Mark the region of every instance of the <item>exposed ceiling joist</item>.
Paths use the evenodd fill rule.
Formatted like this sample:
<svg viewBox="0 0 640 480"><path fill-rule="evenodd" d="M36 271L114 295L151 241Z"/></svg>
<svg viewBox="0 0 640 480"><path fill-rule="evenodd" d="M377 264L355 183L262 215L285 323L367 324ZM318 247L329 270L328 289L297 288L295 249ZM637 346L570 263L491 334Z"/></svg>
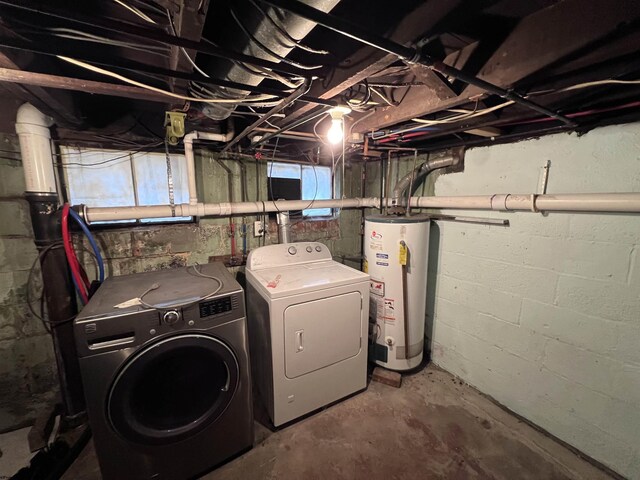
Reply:
<svg viewBox="0 0 640 480"><path fill-rule="evenodd" d="M11 84L17 84L26 85L34 87L42 87L65 90L77 91L86 93L121 97L154 102L158 102L166 104L171 102L171 97L141 88L124 85L93 81L27 71L16 69L0 68L0 82L5 82Z"/></svg>
<svg viewBox="0 0 640 480"><path fill-rule="evenodd" d="M478 75L482 79L502 87L508 87L544 68L557 62L571 53L588 45L609 34L622 24L636 20L640 15L640 2L630 2L623 0L613 0L606 2L595 0L566 0L524 18L487 62ZM458 98L439 100L436 95L426 96L423 91L413 90L408 93L401 105L394 107L384 107L358 124L356 131L363 132L385 127L468 102L470 98L483 93L480 89L468 86Z"/></svg>
<svg viewBox="0 0 640 480"><path fill-rule="evenodd" d="M78 127L81 123L74 109L71 96L63 97L53 94L38 86L33 85L29 87L15 84L20 82L13 82L4 86L9 93L22 100L30 102L37 108L48 115L60 119L60 122L70 127ZM0 52L0 66L3 70L10 69L14 71L20 71L20 66L4 52Z"/></svg>
<svg viewBox="0 0 640 480"><path fill-rule="evenodd" d="M435 94L438 99L443 100L453 98L458 96L458 93L454 90L452 85L440 74L422 65L412 65L411 70L412 76L415 76L416 80L424 85L424 87Z"/></svg>
<svg viewBox="0 0 640 480"><path fill-rule="evenodd" d="M313 85L309 94L324 99L330 99L351 87L376 74L390 65L397 61L397 57L386 53L372 47L367 46L360 49L341 63L346 67L335 69L327 85L320 82ZM460 0L430 0L424 2L402 20L388 37L394 41L404 45L408 45L433 28L460 4ZM287 120L292 120L309 112L314 107L310 105L303 105L288 113Z"/></svg>

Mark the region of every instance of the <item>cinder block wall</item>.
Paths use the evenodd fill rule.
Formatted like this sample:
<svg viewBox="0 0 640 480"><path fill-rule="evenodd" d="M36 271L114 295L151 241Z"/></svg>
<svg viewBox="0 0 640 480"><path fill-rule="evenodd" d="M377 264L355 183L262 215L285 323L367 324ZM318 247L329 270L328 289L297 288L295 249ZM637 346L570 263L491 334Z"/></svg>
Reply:
<svg viewBox="0 0 640 480"><path fill-rule="evenodd" d="M133 228L97 230L96 237L103 251L108 275L119 275L208 262L210 256L230 255L231 243L229 218L201 218L197 223L148 226L140 226ZM292 241L318 241L327 245L337 259L347 258L344 263L359 269L359 263L349 260L360 253L360 210L344 210L334 219L306 221L292 217ZM199 197L203 202L212 203L229 201L226 173L210 153L196 155L196 163ZM246 162L248 201L264 200L267 195L267 172L266 163ZM259 218L254 215L247 215L245 219L247 232L247 249L278 242L276 220L269 221L267 234L264 239L254 236L254 221ZM346 169L346 195L359 196L359 165ZM237 161L223 161L232 172L234 201L241 201L240 166ZM236 251L239 256L242 246L241 227L243 217L233 217L236 233ZM88 270L95 270L95 264L85 251L83 262Z"/></svg>
<svg viewBox="0 0 640 480"><path fill-rule="evenodd" d="M24 199L24 178L16 136L0 134L0 192L0 432L30 424L43 407L52 402L57 392L57 383L51 339L38 320L29 313L26 302L26 285L29 270L37 256L29 215L28 205ZM230 254L229 218L205 218L196 223L154 226L142 226L113 229L93 229L104 254L108 275L119 275L208 262L210 256ZM326 244L335 256L351 258L360 254L360 211L343 211L336 219L297 223L293 228L293 241L319 241ZM208 202L228 201L227 179L224 171L208 153L197 156L198 188L202 200ZM255 200L258 188L258 199L266 198L266 165L247 162L248 184L248 200ZM346 170L346 195L359 196L359 166ZM237 162L228 160L227 165L232 169L235 201L240 201L240 169ZM253 237L253 222L256 216L247 216L249 249L258 247L258 238ZM39 308L38 297L41 291L39 273L34 278L32 301L35 308ZM95 278L96 270L93 262L86 254L81 256L89 274ZM272 222L265 240L267 244L277 242L276 225ZM235 217L238 252L241 252L242 238L238 235L242 217ZM358 268L359 262L344 262Z"/></svg>
<svg viewBox="0 0 640 480"><path fill-rule="evenodd" d="M458 212L463 215L509 219L510 227L437 222L432 229L428 319L433 361L517 413L623 475L640 479L640 215L548 213ZM640 123L601 128L582 136L562 134L513 144L473 149L467 152L464 172L439 176L435 181L435 195L460 195L537 192L543 163L552 160L547 193L640 192Z"/></svg>
<svg viewBox="0 0 640 480"><path fill-rule="evenodd" d="M28 203L23 199L24 187L24 177L16 137L0 135L0 432L27 424L35 413L51 402L55 393L56 379L53 351L50 338L42 325L28 310L26 300L26 286L29 270L37 255L32 232ZM39 277L33 283L35 289L40 289Z"/></svg>

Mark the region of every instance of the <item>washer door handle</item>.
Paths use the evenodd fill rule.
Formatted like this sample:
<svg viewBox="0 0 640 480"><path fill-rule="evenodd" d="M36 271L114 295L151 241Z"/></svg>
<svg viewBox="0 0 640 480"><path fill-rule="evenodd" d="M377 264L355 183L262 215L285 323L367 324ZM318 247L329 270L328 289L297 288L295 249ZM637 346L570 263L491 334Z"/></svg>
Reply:
<svg viewBox="0 0 640 480"><path fill-rule="evenodd" d="M299 330L295 332L295 343L296 353L299 353L304 351L303 337L304 330Z"/></svg>

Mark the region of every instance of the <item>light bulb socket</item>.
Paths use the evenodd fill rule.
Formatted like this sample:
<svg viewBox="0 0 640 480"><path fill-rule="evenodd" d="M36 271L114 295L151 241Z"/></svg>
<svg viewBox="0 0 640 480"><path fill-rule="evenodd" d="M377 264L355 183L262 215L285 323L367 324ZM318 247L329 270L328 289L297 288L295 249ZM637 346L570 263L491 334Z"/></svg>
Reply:
<svg viewBox="0 0 640 480"><path fill-rule="evenodd" d="M351 109L348 107L342 106L338 106L330 109L329 112L330 115L333 120L342 120L344 116L350 113L351 113Z"/></svg>

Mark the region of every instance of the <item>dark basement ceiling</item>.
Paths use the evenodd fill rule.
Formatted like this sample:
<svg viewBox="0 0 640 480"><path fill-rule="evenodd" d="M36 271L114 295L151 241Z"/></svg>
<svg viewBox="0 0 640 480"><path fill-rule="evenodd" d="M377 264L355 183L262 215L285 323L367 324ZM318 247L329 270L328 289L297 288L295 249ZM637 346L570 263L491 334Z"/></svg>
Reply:
<svg viewBox="0 0 640 480"><path fill-rule="evenodd" d="M188 129L224 131L231 125L200 102L183 102L62 61L56 54L79 59L160 89L188 96L204 85L215 96L236 95L238 91L212 84L227 79L231 69L248 68L224 57L205 54L213 49L262 56L264 64L295 83L303 75L311 82L304 101L296 101L262 127L277 129L328 109L317 102L356 105L346 124L361 137L346 146L351 159L363 158L381 147L416 148L424 152L454 146L506 141L568 129L585 131L599 125L637 120L640 103L638 84L602 84L562 91L568 86L607 79L628 80L640 79L640 2L629 0L547 0L527 1L395 0L341 0L330 13L404 45L418 45L431 57L504 88L512 90L577 122L575 128L515 104L503 107L504 99L421 67L409 65L393 56L317 25L301 42L315 51L295 48L286 56L287 64L261 50L253 35L267 12L279 25L287 25L284 13L256 0L221 1L195 0L60 1L41 3L0 0L0 96L30 102L56 119L59 140L108 146L145 145L162 140L165 110L185 110L188 114ZM321 137L330 121L319 116L294 128L279 140L275 139L258 148L251 146L252 133L229 150L272 154L277 141L277 156L303 161L317 152L322 140L314 137L314 127ZM229 108L237 134L272 107L243 105ZM257 88L287 96L294 89L271 79L263 79ZM175 43L186 42L185 49L194 59L210 79L198 74ZM273 41L286 43L290 41L273 26ZM322 69L304 70L295 66L322 65ZM181 40L174 38L169 16ZM421 125L415 118L432 123Z"/></svg>

